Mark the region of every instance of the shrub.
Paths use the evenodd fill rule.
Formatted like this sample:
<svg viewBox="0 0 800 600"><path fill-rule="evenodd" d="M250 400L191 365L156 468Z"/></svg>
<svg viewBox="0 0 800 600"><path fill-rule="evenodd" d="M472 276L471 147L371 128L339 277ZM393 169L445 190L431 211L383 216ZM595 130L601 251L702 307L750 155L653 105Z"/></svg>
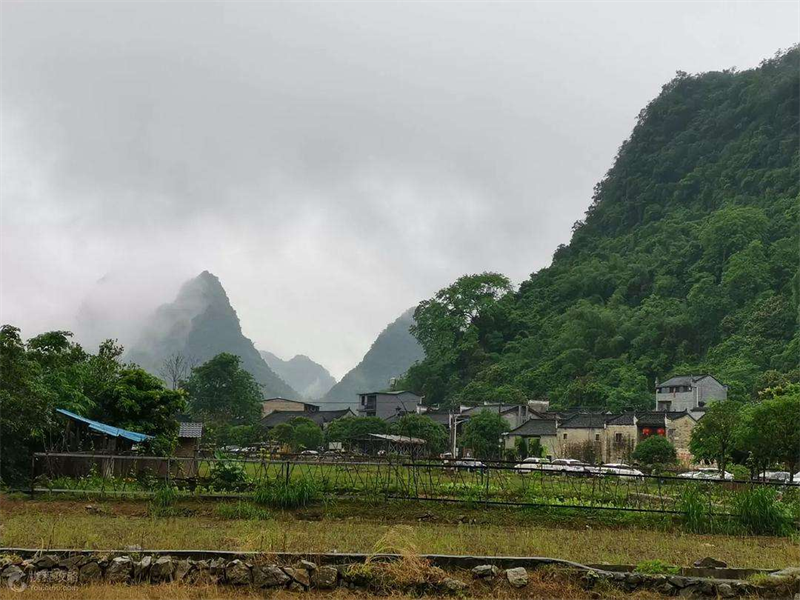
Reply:
<svg viewBox="0 0 800 600"><path fill-rule="evenodd" d="M734 505L739 522L748 533L766 535L790 535L794 529L791 512L788 507L781 502L776 489L765 486L755 486L750 489L740 493L734 498Z"/></svg>
<svg viewBox="0 0 800 600"><path fill-rule="evenodd" d="M639 443L633 452L632 457L637 462L650 468L654 468L659 469L675 463L677 457L675 448L671 442L665 437L657 435L648 438Z"/></svg>
<svg viewBox="0 0 800 600"><path fill-rule="evenodd" d="M322 499L321 490L317 483L310 479L302 479L259 484L252 495L255 503L283 509L303 508Z"/></svg>
<svg viewBox="0 0 800 600"><path fill-rule="evenodd" d="M213 464L210 474L210 485L214 490L233 491L240 490L249 485L250 481L243 464L226 459L223 455L217 453L216 458L219 460Z"/></svg>

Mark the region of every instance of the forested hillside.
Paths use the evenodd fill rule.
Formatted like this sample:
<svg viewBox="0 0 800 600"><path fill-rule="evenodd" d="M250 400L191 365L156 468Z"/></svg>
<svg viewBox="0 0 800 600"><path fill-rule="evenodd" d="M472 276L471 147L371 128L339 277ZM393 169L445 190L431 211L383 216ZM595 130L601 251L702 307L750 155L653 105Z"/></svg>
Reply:
<svg viewBox="0 0 800 600"><path fill-rule="evenodd" d="M326 394L336 382L335 378L321 365L304 355L297 355L288 360L283 360L270 352L261 350L260 354L269 367L284 381L305 398L311 400L320 398Z"/></svg>
<svg viewBox="0 0 800 600"><path fill-rule="evenodd" d="M770 383L797 378L800 341L797 331L798 297L798 91L800 84L800 53L796 47L752 70L677 75L641 113L630 138L623 143L612 167L597 187L584 221L576 223L570 244L556 249L551 266L533 274L516 292L508 291L505 278L488 274L463 278L417 309L417 334L426 350L427 360L411 369L404 385L426 395L428 402L516 400L547 397L561 407L652 407L654 380L675 373L712 373L730 386L730 397L746 399Z"/></svg>
<svg viewBox="0 0 800 600"><path fill-rule="evenodd" d="M384 390L389 388L389 380L403 375L409 367L424 356L422 348L409 330L413 323L413 309L409 309L383 330L376 339L360 363L345 375L325 396L323 401L329 404L334 403L338 406L346 404L353 405L358 401L357 394L361 392Z"/></svg>
<svg viewBox="0 0 800 600"><path fill-rule="evenodd" d="M293 399L300 395L272 371L255 348L251 340L243 335L238 317L229 300L218 278L205 270L201 275L183 284L174 303L161 306L144 329L139 340L124 357L154 374L162 375L164 360L177 355L182 357L191 365L200 365L223 351L240 357L242 367L252 375L260 386L264 397L278 396Z"/></svg>

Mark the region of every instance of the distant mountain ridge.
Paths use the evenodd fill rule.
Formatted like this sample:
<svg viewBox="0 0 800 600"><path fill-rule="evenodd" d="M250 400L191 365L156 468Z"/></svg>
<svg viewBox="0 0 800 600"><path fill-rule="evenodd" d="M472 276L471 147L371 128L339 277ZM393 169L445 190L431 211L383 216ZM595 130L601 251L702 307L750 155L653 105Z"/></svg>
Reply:
<svg viewBox="0 0 800 600"><path fill-rule="evenodd" d="M321 402L352 405L358 401L357 394L362 392L388 389L390 379L400 377L415 363L424 358L424 350L409 329L414 322L413 318L414 308L411 308L386 327L378 336L360 363L343 377L323 398Z"/></svg>
<svg viewBox="0 0 800 600"><path fill-rule="evenodd" d="M321 365L304 355L297 355L289 360L283 360L270 352L261 350L260 355L271 369L285 382L307 399L312 400L323 397L336 383L336 379Z"/></svg>
<svg viewBox="0 0 800 600"><path fill-rule="evenodd" d="M202 363L223 352L227 352L239 356L243 368L249 372L261 386L265 397L279 396L290 399L298 399L302 396L285 382L268 366L251 341L242 332L239 320L218 278L206 270L198 276L184 283L173 303L163 305L156 310L137 343L127 352L125 358L140 365L151 373L158 375L165 358L177 353L192 361Z"/></svg>

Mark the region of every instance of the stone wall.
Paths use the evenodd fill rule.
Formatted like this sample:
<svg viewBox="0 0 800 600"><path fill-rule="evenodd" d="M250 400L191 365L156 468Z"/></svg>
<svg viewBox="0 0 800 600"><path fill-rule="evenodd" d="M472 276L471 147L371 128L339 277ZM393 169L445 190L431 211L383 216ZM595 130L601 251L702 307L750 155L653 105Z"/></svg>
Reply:
<svg viewBox="0 0 800 600"><path fill-rule="evenodd" d="M44 554L10 549L4 554L0 554L0 584L13 589L22 589L28 585L67 584L77 585L99 582L130 585L171 582L211 583L258 588L283 588L298 592L313 590L332 590L339 587L375 591L375 578L381 577L379 565L404 567L403 558L395 555L372 556L358 555L318 555L313 559L305 555L234 554L229 552L109 553L58 551ZM420 564L429 565L435 576L410 578L400 577L396 581L413 581L415 594L445 595L473 590L489 580L494 587L526 588L530 570L547 565L564 568L561 572L590 590L602 582L628 591L647 590L667 596L728 598L752 595L763 597L789 597L800 592L800 568L765 574L757 584L747 580L723 579L677 575L653 575L621 571L609 571L554 559L539 558L430 556L408 568L420 570ZM379 584L384 591L387 581L384 577ZM409 590L398 582L397 590Z"/></svg>

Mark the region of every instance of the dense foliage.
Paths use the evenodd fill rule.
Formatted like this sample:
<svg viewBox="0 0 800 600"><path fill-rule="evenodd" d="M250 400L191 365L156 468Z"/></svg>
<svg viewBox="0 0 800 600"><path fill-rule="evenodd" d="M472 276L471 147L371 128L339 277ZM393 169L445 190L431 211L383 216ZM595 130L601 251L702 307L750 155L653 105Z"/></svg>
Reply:
<svg viewBox="0 0 800 600"><path fill-rule="evenodd" d="M350 447L355 440L369 434L384 434L389 432L389 424L385 421L377 417L355 417L338 419L330 423L325 432L325 439L327 443L335 442L340 443L345 447Z"/></svg>
<svg viewBox="0 0 800 600"><path fill-rule="evenodd" d="M464 433L459 441L462 447L471 449L475 457L482 458L499 458L501 453L501 435L509 430L508 422L500 415L490 410L482 410L468 421L464 427Z"/></svg>
<svg viewBox="0 0 800 600"><path fill-rule="evenodd" d="M214 423L237 424L241 425L252 424L260 417L262 397L258 384L250 373L241 367L241 359L233 354L221 353L205 363L193 369L191 375L184 386L189 396L189 406L192 416L199 420Z"/></svg>
<svg viewBox="0 0 800 600"><path fill-rule="evenodd" d="M92 419L155 436L151 451L169 451L175 442L178 425L175 417L186 407L184 392L166 389L161 381L133 365L123 364L119 359L124 349L110 340L102 343L97 354L88 353L79 345L71 341L72 333L64 331L47 332L23 342L19 329L5 324L0 331L0 475L4 483L18 482L28 475L30 452L56 447L64 428L63 418L57 418L56 408L63 408Z"/></svg>
<svg viewBox="0 0 800 600"><path fill-rule="evenodd" d="M651 469L660 469L666 466L674 464L677 459L677 453L675 447L666 437L659 435L655 435L647 438L638 444L632 454L632 458L638 463Z"/></svg>
<svg viewBox="0 0 800 600"><path fill-rule="evenodd" d="M426 440L426 453L433 455L441 454L447 448L448 437L447 430L441 425L429 417L421 414L409 413L399 418L392 426L391 431L393 434Z"/></svg>
<svg viewBox="0 0 800 600"><path fill-rule="evenodd" d="M323 433L321 428L310 419L303 417L297 417L285 423L280 424L273 428L270 434L270 438L279 443L290 448L292 452L299 452L305 450L317 450L323 445Z"/></svg>
<svg viewBox="0 0 800 600"><path fill-rule="evenodd" d="M798 116L800 80L799 49L794 48L752 70L715 72L695 76L679 73L641 113L630 138L622 144L612 168L598 185L584 221L576 223L570 244L556 249L551 266L533 274L517 291L504 293L503 277L492 273L463 278L418 307L416 332L426 351L426 359L410 369L402 386L424 394L427 402L453 405L464 402L549 398L556 407L652 408L654 381L676 373L712 373L729 386L729 397L744 402L755 398L761 388L798 380L797 358L800 352L798 327Z"/></svg>
<svg viewBox="0 0 800 600"><path fill-rule="evenodd" d="M723 471L731 461L746 465L754 476L768 469L776 468L785 469L793 476L800 465L800 384L789 384L781 387L769 388L761 392L757 402L743 404L733 401L716 402L710 405L705 415L692 431L690 448L695 459L715 462Z"/></svg>

